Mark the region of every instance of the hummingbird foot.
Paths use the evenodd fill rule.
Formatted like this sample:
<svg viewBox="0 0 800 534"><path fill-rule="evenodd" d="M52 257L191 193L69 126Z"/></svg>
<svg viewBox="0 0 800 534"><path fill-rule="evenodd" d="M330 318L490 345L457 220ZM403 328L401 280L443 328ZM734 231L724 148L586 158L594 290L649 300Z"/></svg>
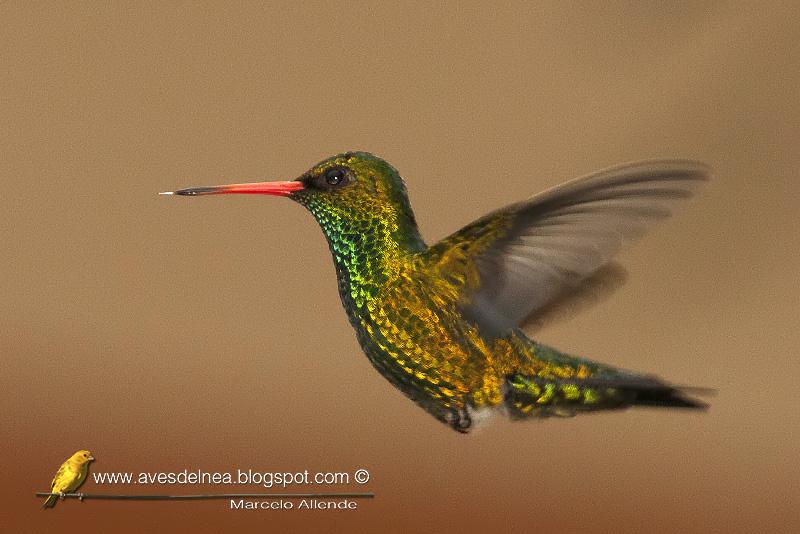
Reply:
<svg viewBox="0 0 800 534"><path fill-rule="evenodd" d="M65 499L65 492L61 491L59 492L58 493L60 501Z"/></svg>
<svg viewBox="0 0 800 534"><path fill-rule="evenodd" d="M453 429L461 433L468 433L472 426L472 419L467 409L463 408L454 408L447 414L447 422Z"/></svg>
<svg viewBox="0 0 800 534"><path fill-rule="evenodd" d="M81 503L84 500L85 494L83 493L78 493L78 498Z"/></svg>

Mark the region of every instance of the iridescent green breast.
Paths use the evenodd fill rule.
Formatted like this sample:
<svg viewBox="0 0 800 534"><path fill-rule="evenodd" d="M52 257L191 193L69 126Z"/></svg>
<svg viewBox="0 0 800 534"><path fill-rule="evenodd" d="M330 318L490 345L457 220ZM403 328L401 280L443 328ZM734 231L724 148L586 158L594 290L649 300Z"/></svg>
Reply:
<svg viewBox="0 0 800 534"><path fill-rule="evenodd" d="M445 333L441 308L437 311L436 299L427 294L417 274L416 253L425 247L418 235L397 236L398 229L390 217L375 217L368 221L345 216L311 199L306 205L320 223L326 236L334 261L341 300L363 350L373 365L395 386L443 422L449 417L451 397L458 396L463 387L453 383L430 345L443 343L448 337ZM466 367L451 366L449 371L458 373L467 372ZM466 355L460 361L466 363Z"/></svg>

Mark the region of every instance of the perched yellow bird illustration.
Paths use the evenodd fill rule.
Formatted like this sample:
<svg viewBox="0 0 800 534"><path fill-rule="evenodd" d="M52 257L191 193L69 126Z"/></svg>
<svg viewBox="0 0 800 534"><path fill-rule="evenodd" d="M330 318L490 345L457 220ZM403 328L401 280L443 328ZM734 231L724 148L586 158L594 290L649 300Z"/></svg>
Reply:
<svg viewBox="0 0 800 534"><path fill-rule="evenodd" d="M87 478L89 463L95 459L88 450L80 450L75 453L62 464L55 475L51 485L51 493L56 493L61 494L62 498L64 493L72 492L78 488ZM44 508L49 508L54 507L58 499L59 495L49 495L45 501Z"/></svg>

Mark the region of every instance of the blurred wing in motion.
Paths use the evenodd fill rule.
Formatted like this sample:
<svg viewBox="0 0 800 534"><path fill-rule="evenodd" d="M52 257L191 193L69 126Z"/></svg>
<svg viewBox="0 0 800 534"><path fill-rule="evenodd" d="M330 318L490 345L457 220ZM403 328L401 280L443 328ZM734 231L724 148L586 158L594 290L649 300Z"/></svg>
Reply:
<svg viewBox="0 0 800 534"><path fill-rule="evenodd" d="M531 312L519 325L527 331L536 332L556 322L567 319L604 301L625 284L628 277L627 271L618 263L611 261L577 284L573 287L565 287L560 294L556 295L548 302L541 307Z"/></svg>
<svg viewBox="0 0 800 534"><path fill-rule="evenodd" d="M650 222L668 217L672 206L678 201L690 198L701 183L708 179L710 169L701 163L681 159L635 163L612 168L565 183L522 202L505 207L479 219L432 246L426 252L428 262L462 289L461 307L465 316L477 323L487 335L499 335L558 301L569 302L569 294L578 295L587 287L585 282L607 264L623 245L641 236Z"/></svg>

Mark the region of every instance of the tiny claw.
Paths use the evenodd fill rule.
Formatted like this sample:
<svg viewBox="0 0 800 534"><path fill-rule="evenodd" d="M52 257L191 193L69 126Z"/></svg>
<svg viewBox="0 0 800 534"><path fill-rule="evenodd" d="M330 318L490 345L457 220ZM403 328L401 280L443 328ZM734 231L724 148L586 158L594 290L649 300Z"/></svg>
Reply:
<svg viewBox="0 0 800 534"><path fill-rule="evenodd" d="M450 425L457 431L461 433L468 433L472 426L472 420L467 410L462 408L458 409L453 408L448 414L447 418Z"/></svg>
<svg viewBox="0 0 800 534"><path fill-rule="evenodd" d="M78 493L78 498L81 503L84 500L85 494L83 493Z"/></svg>
<svg viewBox="0 0 800 534"><path fill-rule="evenodd" d="M59 498L62 500L66 499L65 498L65 494L62 490L60 493L59 491Z"/></svg>

